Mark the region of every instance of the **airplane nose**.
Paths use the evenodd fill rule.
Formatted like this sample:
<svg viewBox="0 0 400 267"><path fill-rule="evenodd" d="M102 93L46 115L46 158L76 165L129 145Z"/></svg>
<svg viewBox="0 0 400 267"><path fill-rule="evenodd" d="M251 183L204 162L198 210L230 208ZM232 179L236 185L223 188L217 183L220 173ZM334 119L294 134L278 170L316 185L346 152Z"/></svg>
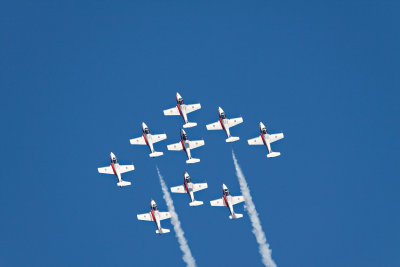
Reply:
<svg viewBox="0 0 400 267"><path fill-rule="evenodd" d="M177 100L178 99L182 98L180 94L177 92L176 95Z"/></svg>
<svg viewBox="0 0 400 267"><path fill-rule="evenodd" d="M227 189L226 185L224 183L222 186L223 189Z"/></svg>
<svg viewBox="0 0 400 267"><path fill-rule="evenodd" d="M186 170L184 173L184 177L190 176L189 175L187 171Z"/></svg>
<svg viewBox="0 0 400 267"><path fill-rule="evenodd" d="M260 128L265 128L265 126L261 121L259 125L260 125Z"/></svg>
<svg viewBox="0 0 400 267"><path fill-rule="evenodd" d="M219 106L218 111L219 113L223 113L223 109L220 107Z"/></svg>
<svg viewBox="0 0 400 267"><path fill-rule="evenodd" d="M147 126L143 121L142 123L142 127L143 129L147 128Z"/></svg>
<svg viewBox="0 0 400 267"><path fill-rule="evenodd" d="M114 158L115 156L113 152L111 152L110 155L110 157Z"/></svg>
<svg viewBox="0 0 400 267"><path fill-rule="evenodd" d="M181 129L181 134L185 134L187 133L183 130L185 129Z"/></svg>

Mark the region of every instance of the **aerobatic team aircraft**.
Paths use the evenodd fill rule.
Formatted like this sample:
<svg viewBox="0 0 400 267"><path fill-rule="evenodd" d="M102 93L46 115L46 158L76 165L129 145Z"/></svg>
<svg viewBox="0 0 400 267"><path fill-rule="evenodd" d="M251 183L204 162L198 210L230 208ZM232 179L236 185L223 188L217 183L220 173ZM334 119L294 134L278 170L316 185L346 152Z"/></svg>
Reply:
<svg viewBox="0 0 400 267"><path fill-rule="evenodd" d="M198 104L192 104L188 105L184 103L183 99L179 93L176 94L176 99L177 103L176 107L171 108L163 111L165 116L178 115L182 116L183 119L185 123L183 126L185 128L189 128L193 127L197 125L197 123L193 122L188 122L187 115L188 114L199 109L201 109L201 107L200 103Z"/></svg>
<svg viewBox="0 0 400 267"><path fill-rule="evenodd" d="M166 134L162 134L154 135L151 134L149 129L145 123L143 121L142 126L142 136L137 138L131 139L130 138L130 143L133 145L147 145L149 148L151 152L149 155L151 157L155 157L162 156L164 152L158 152L154 150L153 144L166 139L167 138Z"/></svg>
<svg viewBox="0 0 400 267"><path fill-rule="evenodd" d="M194 197L194 192L195 192L208 188L208 184L206 183L192 183L191 179L188 173L185 170L184 177L184 184L179 186L171 187L171 192L176 193L187 193L192 201L188 204L191 206L198 206L203 204L203 202L201 201L196 201Z"/></svg>
<svg viewBox="0 0 400 267"><path fill-rule="evenodd" d="M233 205L235 205L244 201L244 197L242 196L231 196L229 191L225 184L222 185L223 197L221 198L216 200L210 201L211 206L227 206L231 215L228 217L231 219L237 219L243 217L243 215L234 212Z"/></svg>
<svg viewBox="0 0 400 267"><path fill-rule="evenodd" d="M122 187L131 185L131 182L125 181L122 180L121 174L126 172L133 171L134 169L134 165L120 165L117 160L116 156L111 152L110 154L111 164L110 166L98 168L98 172L101 173L110 174L114 174L117 178L119 182L116 184L120 187Z"/></svg>
<svg viewBox="0 0 400 267"><path fill-rule="evenodd" d="M283 133L273 134L268 134L268 133L265 126L261 121L259 125L260 129L260 136L253 138L248 140L248 144L251 145L264 145L267 147L268 151L267 157L271 158L272 157L276 157L280 155L280 152L272 152L270 144L274 142L284 138L284 134Z"/></svg>
<svg viewBox="0 0 400 267"><path fill-rule="evenodd" d="M169 229L165 229L161 227L161 220L165 220L166 219L171 218L171 216L170 212L159 212L158 208L154 200L151 200L150 206L151 208L149 213L139 214L137 214L138 221L139 220L150 221L154 221L156 225L157 228L156 233L159 234L169 233L170 231Z"/></svg>
<svg viewBox="0 0 400 267"><path fill-rule="evenodd" d="M232 142L236 141L240 139L239 137L232 137L229 130L230 127L233 127L243 122L243 118L241 117L230 119L226 118L226 115L220 106L218 109L219 117L219 121L209 124L206 126L207 130L224 130L227 136L226 142Z"/></svg>
<svg viewBox="0 0 400 267"><path fill-rule="evenodd" d="M173 144L171 144L167 146L168 150L170 150L179 151L184 150L187 156L188 160L186 160L186 163L190 164L191 163L195 163L200 162L200 159L196 158L192 158L190 150L204 145L205 144L204 140L200 140L190 141L186 133L182 128L180 134L181 138L180 142Z"/></svg>

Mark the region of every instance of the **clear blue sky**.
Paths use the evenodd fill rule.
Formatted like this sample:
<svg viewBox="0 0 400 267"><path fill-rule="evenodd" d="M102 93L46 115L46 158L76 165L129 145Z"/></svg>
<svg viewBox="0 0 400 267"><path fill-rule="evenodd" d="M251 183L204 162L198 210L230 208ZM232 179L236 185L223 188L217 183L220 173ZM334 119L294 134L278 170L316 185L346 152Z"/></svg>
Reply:
<svg viewBox="0 0 400 267"><path fill-rule="evenodd" d="M0 106L1 116L0 257L0 266L176 266L184 265L174 232L161 236L155 235L155 224L137 221L136 214L148 211L150 198L154 199L162 210L166 209L156 171L157 164L169 187L181 184L184 170L188 171L194 182L208 181L209 189L198 193L197 198L206 202L220 197L222 183L227 184L233 194L240 194L231 156L233 147L249 184L265 232L272 249L272 257L279 266L400 266L399 249L400 240L399 121L400 3L396 1L334 1L328 4L315 1L304 4L297 1L171 1L127 1L65 2L59 1L3 1L0 5ZM229 221L227 209L208 206L189 207L187 195L172 195L193 255L199 266L262 266L248 216L236 221ZM166 145L177 142L182 121L179 117L163 117L162 110L174 106L176 91L181 93L187 103L202 103L202 109L188 117L200 125L187 131L191 139L205 138L206 145L193 152L202 162L187 167L183 153L167 151ZM238 143L226 144L223 132L206 132L205 124L217 121L217 106L222 106L228 116L243 116L245 122L231 130L242 139ZM284 131L285 139L273 144L273 149L282 153L281 157L267 160L265 147L249 147L245 140L257 136L259 121L265 122L270 132ZM166 155L157 159L149 159L147 148L130 146L129 139L140 136L142 120L148 124L153 133L167 133L168 139L155 146ZM111 150L126 164L134 163L137 170L124 176L134 185L122 189L118 188L114 176L97 174L97 167L108 165ZM164 227L173 229L169 221L163 221ZM244 213L242 204L235 209Z"/></svg>

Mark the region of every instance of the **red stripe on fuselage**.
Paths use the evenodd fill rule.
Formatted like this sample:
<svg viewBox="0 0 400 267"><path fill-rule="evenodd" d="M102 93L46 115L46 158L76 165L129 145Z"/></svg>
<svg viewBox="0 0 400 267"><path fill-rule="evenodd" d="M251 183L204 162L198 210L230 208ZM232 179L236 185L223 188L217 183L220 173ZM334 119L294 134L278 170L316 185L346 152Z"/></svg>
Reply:
<svg viewBox="0 0 400 267"><path fill-rule="evenodd" d="M183 140L181 138L181 143L184 151L186 151L186 150Z"/></svg>
<svg viewBox="0 0 400 267"><path fill-rule="evenodd" d="M111 166L113 171L116 176L117 176L117 174L113 163L111 161Z"/></svg>
<svg viewBox="0 0 400 267"><path fill-rule="evenodd" d="M266 140L265 142L264 135L261 133L260 135L265 146L267 147Z"/></svg>
<svg viewBox="0 0 400 267"><path fill-rule="evenodd" d="M183 117L183 115L179 104L177 102L177 107L179 112L182 117Z"/></svg>
<svg viewBox="0 0 400 267"><path fill-rule="evenodd" d="M148 141L146 137L146 135L144 132L143 135L146 145L150 147Z"/></svg>
<svg viewBox="0 0 400 267"><path fill-rule="evenodd" d="M153 221L155 222L156 220L155 221L155 216L152 209L151 209L150 213L151 213Z"/></svg>
<svg viewBox="0 0 400 267"><path fill-rule="evenodd" d="M224 130L226 134L227 136L227 133L221 118L219 118L219 121L223 130Z"/></svg>

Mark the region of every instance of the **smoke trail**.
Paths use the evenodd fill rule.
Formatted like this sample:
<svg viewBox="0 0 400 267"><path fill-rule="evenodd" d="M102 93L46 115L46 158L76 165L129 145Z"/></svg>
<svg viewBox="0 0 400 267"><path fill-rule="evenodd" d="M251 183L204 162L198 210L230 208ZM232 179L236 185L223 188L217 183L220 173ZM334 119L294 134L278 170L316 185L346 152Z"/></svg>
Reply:
<svg viewBox="0 0 400 267"><path fill-rule="evenodd" d="M180 245L180 248L183 253L183 259L187 266L191 267L195 267L196 265L195 260L192 255L188 244L186 238L185 238L183 229L182 229L180 221L174 207L173 201L163 178L159 170L156 166L158 174L163 193L163 197L166 202L168 209L171 214L171 222L174 228L176 235L177 238Z"/></svg>
<svg viewBox="0 0 400 267"><path fill-rule="evenodd" d="M248 186L244 175L238 163L233 150L232 151L232 155L238 179L240 185L241 191L245 199L245 208L247 211L250 218L251 222L253 228L252 231L256 238L257 242L259 246L259 252L261 255L263 264L268 267L276 267L275 263L272 259L271 254L272 252L266 239L265 234L263 230L254 204L251 197L250 190Z"/></svg>

